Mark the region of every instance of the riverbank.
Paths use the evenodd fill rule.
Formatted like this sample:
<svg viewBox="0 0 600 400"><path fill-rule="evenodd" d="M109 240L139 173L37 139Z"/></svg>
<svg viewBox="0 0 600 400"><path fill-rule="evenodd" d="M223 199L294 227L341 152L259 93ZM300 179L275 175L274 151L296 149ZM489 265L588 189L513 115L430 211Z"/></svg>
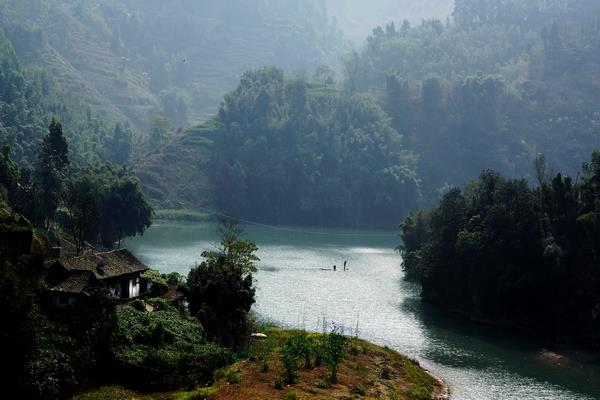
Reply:
<svg viewBox="0 0 600 400"><path fill-rule="evenodd" d="M154 222L161 221L188 222L212 222L215 218L215 214L207 212L198 211L190 209L159 209L155 211Z"/></svg>
<svg viewBox="0 0 600 400"><path fill-rule="evenodd" d="M265 331L266 338L256 338L251 345L248 357L240 359L228 368L216 372L213 385L190 391L178 391L166 393L141 393L115 386L106 387L77 396L74 400L114 400L119 399L154 400L190 400L195 399L228 400L242 399L247 400L314 399L330 400L344 398L416 400L440 400L448 398L448 389L442 381L425 370L416 362L392 350L359 339L347 338L345 351L337 369L337 379L333 382L326 362L319 363L311 358L308 369L304 359L298 360L300 364L295 382L289 383L283 378L286 374L282 354L284 348L297 338L308 338L316 343L326 336L276 328L270 328Z"/></svg>

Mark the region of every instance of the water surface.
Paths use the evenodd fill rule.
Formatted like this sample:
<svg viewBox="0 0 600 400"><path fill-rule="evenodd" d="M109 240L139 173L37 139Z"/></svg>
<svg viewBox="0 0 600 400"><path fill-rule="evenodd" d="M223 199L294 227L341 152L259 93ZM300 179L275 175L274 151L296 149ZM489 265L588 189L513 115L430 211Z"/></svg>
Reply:
<svg viewBox="0 0 600 400"><path fill-rule="evenodd" d="M417 285L403 281L399 255L393 250L397 240L394 232L333 230L275 227L247 227L245 236L257 242L261 260L256 278L257 302L254 308L263 317L285 326L321 330L323 319L342 324L348 332L358 329L360 337L388 346L416 359L447 382L454 400L577 400L600 399L600 365L597 359L576 349L557 349L534 340L501 330L477 325L449 316L419 301ZM204 224L166 224L152 227L143 237L130 241L127 246L145 263L164 272L176 271L186 275L192 265L200 260L201 251L215 246L219 238L213 225ZM343 260L348 260L349 271L342 272ZM337 272L320 270L338 265Z"/></svg>

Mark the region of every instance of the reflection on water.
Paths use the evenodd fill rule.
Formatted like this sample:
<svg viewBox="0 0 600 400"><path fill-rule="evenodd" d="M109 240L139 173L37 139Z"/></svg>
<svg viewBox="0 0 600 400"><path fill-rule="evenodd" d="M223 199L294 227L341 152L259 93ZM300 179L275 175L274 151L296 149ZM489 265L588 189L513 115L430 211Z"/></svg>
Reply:
<svg viewBox="0 0 600 400"><path fill-rule="evenodd" d="M254 308L263 316L282 325L320 330L323 318L343 324L349 330L358 326L361 337L396 349L418 360L450 384L453 400L493 400L556 399L575 400L600 399L600 367L594 358L572 349L557 349L502 330L473 324L448 315L422 303L418 297L418 286L402 280L399 256L392 250L396 244L396 233L361 231L281 229L260 228L252 227L246 235L257 242L261 260L257 275L257 303ZM199 260L201 251L215 246L217 241L216 230L209 225L174 224L152 227L145 236L129 243L129 248L145 262L165 272L177 271L186 274L190 267ZM343 261L348 261L348 272L342 272ZM329 270L334 265L339 267L337 273Z"/></svg>

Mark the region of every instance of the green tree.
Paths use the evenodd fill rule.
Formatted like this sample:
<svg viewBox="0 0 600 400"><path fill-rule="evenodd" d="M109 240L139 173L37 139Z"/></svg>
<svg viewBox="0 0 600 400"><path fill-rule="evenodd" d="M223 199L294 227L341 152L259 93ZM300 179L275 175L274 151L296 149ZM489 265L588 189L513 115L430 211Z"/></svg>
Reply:
<svg viewBox="0 0 600 400"><path fill-rule="evenodd" d="M85 241L95 241L100 230L100 224L101 216L98 202L99 196L97 184L89 175L85 174L71 178L67 185L65 204L68 211L68 228L74 240L77 250L77 255L81 254L85 246Z"/></svg>
<svg viewBox="0 0 600 400"><path fill-rule="evenodd" d="M11 191L15 190L18 183L20 179L20 172L18 167L16 163L12 160L10 146L5 143L0 151L0 185L4 186L7 190Z"/></svg>
<svg viewBox="0 0 600 400"><path fill-rule="evenodd" d="M215 250L204 251L201 256L205 258L210 262L216 262L219 258L223 258L227 264L241 270L243 274L251 274L257 271L255 263L261 260L256 255L258 248L254 242L250 240L246 240L242 239L243 229L238 225L236 221L226 218L220 220L219 225L219 231L221 235L221 247Z"/></svg>
<svg viewBox="0 0 600 400"><path fill-rule="evenodd" d="M147 228L151 225L154 212L152 205L141 189L137 178L130 176L115 175L114 173L110 173L107 177L108 181L105 181L101 188L100 198L101 226L100 230L102 241L106 246L111 247L116 244L119 248L123 239L127 237L142 235Z"/></svg>
<svg viewBox="0 0 600 400"><path fill-rule="evenodd" d="M321 65L316 69L313 77L313 81L320 85L327 86L336 85L336 75L335 71L330 68L329 66L325 65Z"/></svg>
<svg viewBox="0 0 600 400"><path fill-rule="evenodd" d="M347 345L347 340L340 328L334 325L331 330L327 335L324 346L324 359L330 373L329 379L333 383L337 383L337 376L339 364L344 357Z"/></svg>
<svg viewBox="0 0 600 400"><path fill-rule="evenodd" d="M253 262L258 259L254 254L256 247L252 242L241 240L237 236L229 230L223 237L221 250L203 253L207 260L192 269L188 275L187 283L189 291L188 299L191 314L199 318L206 331L208 339L215 341L223 345L237 349L244 345L248 340L250 329L248 314L252 305L255 301L255 292L251 271L255 270Z"/></svg>
<svg viewBox="0 0 600 400"><path fill-rule="evenodd" d="M57 120L53 119L49 127L49 133L44 137L42 145L35 167L35 197L37 201L37 207L43 219L45 228L50 228L51 222L54 218L64 192L64 184L66 175L66 171L69 164L68 151L67 143L62 130L62 126Z"/></svg>
<svg viewBox="0 0 600 400"><path fill-rule="evenodd" d="M128 129L121 126L118 122L115 126L114 131L112 136L106 145L107 159L117 164L124 165L130 162L133 151L133 143L132 132Z"/></svg>
<svg viewBox="0 0 600 400"><path fill-rule="evenodd" d="M63 133L62 124L53 118L49 128L49 132L47 136L45 136L43 140L42 151L48 153L50 157L54 160L56 167L59 171L64 172L69 164L69 152L66 139Z"/></svg>

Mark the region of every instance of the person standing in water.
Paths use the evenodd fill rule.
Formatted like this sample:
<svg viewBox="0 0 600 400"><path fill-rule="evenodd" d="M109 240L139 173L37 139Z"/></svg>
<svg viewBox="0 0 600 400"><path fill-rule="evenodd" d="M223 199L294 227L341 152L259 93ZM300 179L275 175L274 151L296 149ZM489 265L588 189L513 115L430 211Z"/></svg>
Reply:
<svg viewBox="0 0 600 400"><path fill-rule="evenodd" d="M343 266L345 272L346 270L347 261L344 261Z"/></svg>
<svg viewBox="0 0 600 400"><path fill-rule="evenodd" d="M337 268L335 264L333 267L334 272L335 271L336 271Z"/></svg>

